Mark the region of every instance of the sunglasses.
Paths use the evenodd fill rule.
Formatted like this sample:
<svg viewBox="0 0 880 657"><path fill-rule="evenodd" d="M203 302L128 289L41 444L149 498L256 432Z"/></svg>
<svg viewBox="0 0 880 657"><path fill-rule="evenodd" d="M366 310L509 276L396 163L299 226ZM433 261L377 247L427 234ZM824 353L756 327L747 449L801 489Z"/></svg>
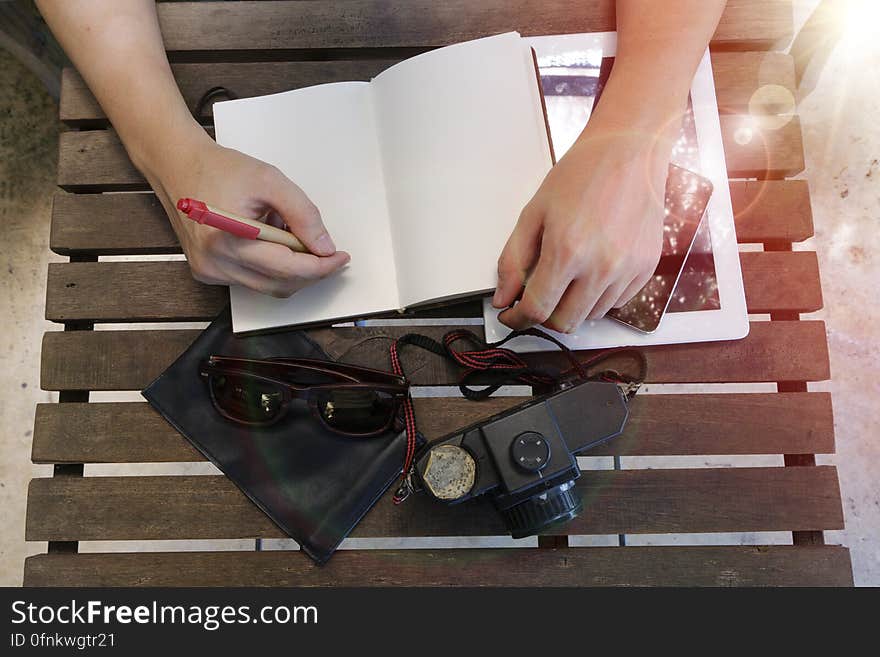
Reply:
<svg viewBox="0 0 880 657"><path fill-rule="evenodd" d="M212 356L200 364L199 373L206 380L214 408L226 419L244 425L259 427L273 425L285 416L295 400L304 400L315 418L330 431L350 437L370 437L382 434L400 421L400 409L409 392L409 386L404 377L380 370L318 360L293 358L247 359Z"/></svg>

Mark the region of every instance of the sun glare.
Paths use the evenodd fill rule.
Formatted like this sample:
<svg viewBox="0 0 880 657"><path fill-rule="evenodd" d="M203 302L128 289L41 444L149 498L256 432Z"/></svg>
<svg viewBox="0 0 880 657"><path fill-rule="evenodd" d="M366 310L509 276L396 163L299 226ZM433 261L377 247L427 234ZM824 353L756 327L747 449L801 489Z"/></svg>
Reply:
<svg viewBox="0 0 880 657"><path fill-rule="evenodd" d="M843 38L849 41L853 45L862 45L869 40L875 40L880 22L880 0L846 0L840 3L840 17L843 33Z"/></svg>

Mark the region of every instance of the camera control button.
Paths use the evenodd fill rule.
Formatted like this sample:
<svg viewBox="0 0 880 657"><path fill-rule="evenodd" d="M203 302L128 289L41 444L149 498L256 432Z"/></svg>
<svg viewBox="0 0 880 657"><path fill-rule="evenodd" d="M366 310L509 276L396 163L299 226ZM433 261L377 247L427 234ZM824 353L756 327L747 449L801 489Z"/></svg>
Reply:
<svg viewBox="0 0 880 657"><path fill-rule="evenodd" d="M538 472L546 466L550 459L550 445L543 435L534 431L526 431L516 436L511 445L511 455L515 464L520 468L528 472Z"/></svg>

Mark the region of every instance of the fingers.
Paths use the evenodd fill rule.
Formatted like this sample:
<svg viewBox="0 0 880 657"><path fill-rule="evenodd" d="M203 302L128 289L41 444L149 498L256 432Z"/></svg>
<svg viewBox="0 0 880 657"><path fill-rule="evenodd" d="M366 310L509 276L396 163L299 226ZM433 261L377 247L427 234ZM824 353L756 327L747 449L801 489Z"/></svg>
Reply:
<svg viewBox="0 0 880 657"><path fill-rule="evenodd" d="M549 329L565 333L573 332L584 320L587 313L598 296L599 292L594 292L589 282L585 279L576 279L570 283L553 312L543 325Z"/></svg>
<svg viewBox="0 0 880 657"><path fill-rule="evenodd" d="M594 320L603 317L611 308L613 304L620 296L623 284L606 286L587 279L576 279L571 283L548 320L543 324L546 328L565 333L573 333L587 320Z"/></svg>
<svg viewBox="0 0 880 657"><path fill-rule="evenodd" d="M626 287L614 303L613 308L619 308L627 303L640 292L643 287L649 282L653 274L653 270L648 272L640 274Z"/></svg>
<svg viewBox="0 0 880 657"><path fill-rule="evenodd" d="M275 211L273 210L266 214L265 221L267 224L280 229L284 230L288 230L288 227L283 218Z"/></svg>
<svg viewBox="0 0 880 657"><path fill-rule="evenodd" d="M310 254L297 253L282 245L255 240L251 241L237 240L233 253L238 264L257 273L282 282L288 282L300 280L311 281L323 278L337 271L350 261L349 253L338 251L328 256L317 256Z"/></svg>
<svg viewBox="0 0 880 657"><path fill-rule="evenodd" d="M631 280L629 284L621 283L605 286L583 278L572 281L562 295L557 298L552 295L544 298L556 301L543 303L540 290L545 288L540 284L541 262L527 286L522 300L511 309L498 316L501 321L512 328L519 329L539 323L549 329L565 333L573 333L587 320L596 320L605 316L612 307L619 308L637 294L651 278L652 272L641 274L634 279L624 278L624 281ZM546 319L540 319L546 314Z"/></svg>
<svg viewBox="0 0 880 657"><path fill-rule="evenodd" d="M557 268L552 257L542 254L536 267L526 286L521 299L517 304L499 315L499 320L511 328L515 329L522 329L539 324L543 324L549 317L563 295L570 280L565 274L564 270Z"/></svg>
<svg viewBox="0 0 880 657"><path fill-rule="evenodd" d="M540 215L527 206L523 211L498 260L498 283L493 300L493 306L497 308L505 308L511 305L521 294L528 273L538 256L540 250L541 232L541 226Z"/></svg>
<svg viewBox="0 0 880 657"><path fill-rule="evenodd" d="M323 223L319 210L299 187L273 166L267 173L263 192L266 202L274 208L294 235L314 254L321 256L330 256L336 251L336 247Z"/></svg>
<svg viewBox="0 0 880 657"><path fill-rule="evenodd" d="M595 320L604 317L617 301L620 297L625 284L613 285L608 287L595 303L590 311L586 315L586 320Z"/></svg>
<svg viewBox="0 0 880 657"><path fill-rule="evenodd" d="M322 276L314 278L306 277L296 277L280 278L268 276L263 273L236 263L229 262L224 267L224 274L231 284L240 285L264 294L279 298L288 298L301 289L309 285ZM338 251L333 255L319 260L344 259L347 254ZM322 264L323 267L334 267L335 263Z"/></svg>
<svg viewBox="0 0 880 657"><path fill-rule="evenodd" d="M274 279L242 266L230 262L226 272L232 284L242 286L269 296L280 298L288 298L307 283L303 280L293 281L282 281Z"/></svg>

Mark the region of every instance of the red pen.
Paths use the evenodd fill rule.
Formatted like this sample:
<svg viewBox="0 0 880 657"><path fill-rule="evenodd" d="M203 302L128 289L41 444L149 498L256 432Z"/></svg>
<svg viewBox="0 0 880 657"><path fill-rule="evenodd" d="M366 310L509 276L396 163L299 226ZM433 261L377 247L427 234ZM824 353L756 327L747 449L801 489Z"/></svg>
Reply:
<svg viewBox="0 0 880 657"><path fill-rule="evenodd" d="M189 198L180 198L177 203L177 209L196 222L213 227L246 239L256 239L281 244L295 251L303 253L310 253L306 246L291 233L254 219L250 219L219 210L201 201Z"/></svg>

